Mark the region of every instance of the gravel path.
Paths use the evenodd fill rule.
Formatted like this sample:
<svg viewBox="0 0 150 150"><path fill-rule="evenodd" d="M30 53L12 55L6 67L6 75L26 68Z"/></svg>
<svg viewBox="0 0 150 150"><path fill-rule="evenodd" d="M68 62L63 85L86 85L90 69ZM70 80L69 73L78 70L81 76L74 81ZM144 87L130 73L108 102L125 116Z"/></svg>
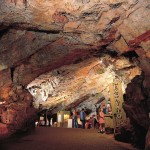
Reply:
<svg viewBox="0 0 150 150"><path fill-rule="evenodd" d="M112 135L109 135L97 133L97 130L91 129L74 129L47 127L37 127L34 132L31 133L27 135L18 137L14 137L13 139L7 140L4 141L0 143L0 150L135 150L133 147L128 144L115 141Z"/></svg>

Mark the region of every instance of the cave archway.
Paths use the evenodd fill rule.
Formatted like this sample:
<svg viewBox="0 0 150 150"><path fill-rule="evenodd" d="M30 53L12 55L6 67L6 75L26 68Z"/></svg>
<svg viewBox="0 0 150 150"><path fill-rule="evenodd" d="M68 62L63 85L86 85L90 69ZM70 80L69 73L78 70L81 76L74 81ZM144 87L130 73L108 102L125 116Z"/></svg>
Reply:
<svg viewBox="0 0 150 150"><path fill-rule="evenodd" d="M108 85L113 79L114 75L118 77L122 83L124 91L126 94L126 100L123 105L124 108L131 120L133 120L133 124L137 124L148 131L149 123L150 101L150 71L149 67L150 62L149 43L150 36L149 9L149 0L142 1L132 0L101 0L103 1L96 0L92 1L86 0L71 1L67 0L48 1L30 0L1 0L0 5L1 8L0 13L1 17L0 26L0 111L0 133L2 136L11 134L21 129L29 123L26 122L31 122L36 111L32 103L34 100L28 90L32 93L43 86L42 80L38 82L42 85L33 87L30 83L34 80L39 80L40 77L47 78L44 74L50 72L54 75L50 78L54 78L46 83L50 85L51 91L40 91L42 99L47 103L49 98L57 96L52 92L54 88L60 90L59 83L64 86L59 78L62 77L77 84L74 86L71 84L66 86L67 91L71 91L67 87L72 85L72 89L80 92L77 96L71 92L64 95L60 92L63 97L60 107L70 107L71 102L83 100L88 97L92 99L99 92L98 96L102 95L107 99L109 98ZM76 73L75 77L81 77L77 81L67 77L66 67L68 70L68 76L71 76L71 68ZM138 117L138 112L142 113ZM137 144L139 139L138 137Z"/></svg>
<svg viewBox="0 0 150 150"><path fill-rule="evenodd" d="M36 108L41 104L46 107L50 108L56 106L62 106L56 111L66 109L72 106L68 106L74 103L78 103L75 105L85 102L83 101L91 102L93 105L97 103L101 97L105 97L106 102L110 99L109 85L114 82L112 81L116 78L121 81L122 85L123 93L125 93L125 89L128 83L130 83L132 79L136 76L141 74L141 69L134 62L123 56L117 57L113 57L109 55L104 54L100 57L94 57L88 58L77 63L75 63L58 68L39 76L35 80L28 84L27 88L32 95L33 95L35 99L34 103ZM81 101L83 97L87 97L88 98Z"/></svg>

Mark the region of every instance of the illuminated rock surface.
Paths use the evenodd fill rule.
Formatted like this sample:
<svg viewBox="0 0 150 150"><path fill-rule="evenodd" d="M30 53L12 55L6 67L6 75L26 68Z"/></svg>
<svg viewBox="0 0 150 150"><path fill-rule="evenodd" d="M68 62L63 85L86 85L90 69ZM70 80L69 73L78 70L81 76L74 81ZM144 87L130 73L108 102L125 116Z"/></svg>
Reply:
<svg viewBox="0 0 150 150"><path fill-rule="evenodd" d="M65 0L2 0L0 2L0 114L1 118L0 127L5 128L5 132L0 134L6 135L13 133L24 126L35 112L32 104L33 98L27 90L30 87L29 91L32 93L34 89L39 90L39 95L35 94L34 105L37 107L40 101L44 102L45 107L51 108L55 107L54 112L64 109L69 109L76 106L80 108L84 106L89 107L97 102L99 98L104 96L107 101L109 97L108 85L116 75L122 81L124 92L129 82L135 82L130 84L131 90L126 89L128 100L127 105L132 105L135 101L134 113L142 109L146 110L143 115L147 117L150 110L150 89L149 85L150 77L150 41L150 21L149 17L150 13L150 0L71 0L73 1ZM147 127L143 126L141 122L142 117L138 117L132 118L132 115L129 115L130 119L135 120L138 125L144 127L147 131ZM133 79L136 75L140 75L143 70L142 79L141 83ZM131 110L126 107L128 113ZM141 103L147 104L144 107Z"/></svg>

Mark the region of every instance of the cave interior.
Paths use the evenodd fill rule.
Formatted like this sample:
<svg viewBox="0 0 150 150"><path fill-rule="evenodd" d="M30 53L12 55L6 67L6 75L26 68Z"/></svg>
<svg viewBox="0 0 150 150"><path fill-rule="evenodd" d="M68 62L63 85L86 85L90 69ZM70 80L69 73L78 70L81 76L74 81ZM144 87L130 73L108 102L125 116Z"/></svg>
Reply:
<svg viewBox="0 0 150 150"><path fill-rule="evenodd" d="M144 147L148 149L150 145L150 131L149 127L150 115L150 21L149 17L150 13L150 0L71 0L73 1L65 0L1 0L0 3L0 130L0 137L10 136L15 133L31 127L30 123L40 109L44 110L47 109L51 110L52 114L56 114L59 111L65 110L70 111L75 108L80 111L83 108L89 110L91 116L95 111L95 105L100 105L103 100L106 104L110 102L110 85L116 79L120 81L124 98L122 105L127 117L130 121L130 126L125 127L127 131L130 127L132 143L140 147Z"/></svg>

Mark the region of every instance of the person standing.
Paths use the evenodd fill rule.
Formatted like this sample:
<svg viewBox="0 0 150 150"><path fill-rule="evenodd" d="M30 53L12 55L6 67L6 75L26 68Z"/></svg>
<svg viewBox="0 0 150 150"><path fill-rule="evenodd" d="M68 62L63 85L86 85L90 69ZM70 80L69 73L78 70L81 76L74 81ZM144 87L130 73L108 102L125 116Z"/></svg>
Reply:
<svg viewBox="0 0 150 150"><path fill-rule="evenodd" d="M106 106L107 114L111 114L111 106L109 101Z"/></svg>
<svg viewBox="0 0 150 150"><path fill-rule="evenodd" d="M76 109L74 109L73 112L73 124L74 128L78 128L77 115Z"/></svg>
<svg viewBox="0 0 150 150"><path fill-rule="evenodd" d="M96 129L98 125L98 123L99 123L97 118L98 116L99 115L95 115L93 118L93 128Z"/></svg>
<svg viewBox="0 0 150 150"><path fill-rule="evenodd" d="M82 107L82 110L80 112L80 121L82 122L82 126L81 126L84 130L85 128L85 119L86 115L84 109Z"/></svg>
<svg viewBox="0 0 150 150"><path fill-rule="evenodd" d="M47 109L44 113L44 126L48 125L47 124Z"/></svg>
<svg viewBox="0 0 150 150"><path fill-rule="evenodd" d="M99 121L100 127L98 128L101 130L97 133L104 133L105 131L105 120L104 115L103 108L100 108L99 117Z"/></svg>
<svg viewBox="0 0 150 150"><path fill-rule="evenodd" d="M103 113L106 114L106 106L104 102L102 102L101 107L103 109Z"/></svg>
<svg viewBox="0 0 150 150"><path fill-rule="evenodd" d="M51 121L50 123L51 119L51 116L52 114L50 110L49 110L47 114L47 117L48 121L50 127L51 125Z"/></svg>
<svg viewBox="0 0 150 150"><path fill-rule="evenodd" d="M96 115L100 114L99 113L99 109L98 105L95 104Z"/></svg>

